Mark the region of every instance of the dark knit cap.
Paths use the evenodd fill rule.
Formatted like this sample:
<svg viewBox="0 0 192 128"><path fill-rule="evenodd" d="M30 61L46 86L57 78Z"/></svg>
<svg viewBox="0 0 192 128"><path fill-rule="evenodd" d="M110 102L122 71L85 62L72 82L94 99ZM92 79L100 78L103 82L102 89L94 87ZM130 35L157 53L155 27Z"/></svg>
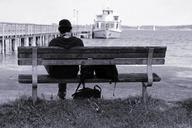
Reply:
<svg viewBox="0 0 192 128"><path fill-rule="evenodd" d="M70 31L72 28L72 26L69 20L65 19L63 19L59 21L59 28L58 28L61 33L70 32Z"/></svg>
<svg viewBox="0 0 192 128"><path fill-rule="evenodd" d="M60 21L59 22L59 26L64 27L71 27L71 24L69 20L65 19L64 19Z"/></svg>

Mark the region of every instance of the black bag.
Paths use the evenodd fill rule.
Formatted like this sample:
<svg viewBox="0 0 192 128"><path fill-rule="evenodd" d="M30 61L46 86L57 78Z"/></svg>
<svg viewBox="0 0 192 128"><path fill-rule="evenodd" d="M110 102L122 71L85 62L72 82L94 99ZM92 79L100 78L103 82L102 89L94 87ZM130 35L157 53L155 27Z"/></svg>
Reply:
<svg viewBox="0 0 192 128"><path fill-rule="evenodd" d="M77 88L75 93L73 94L72 95L73 99L79 99L94 98L101 98L101 91L102 91L100 87L97 85L96 84L92 90L92 88L88 88L83 86L83 88L78 90L78 88Z"/></svg>
<svg viewBox="0 0 192 128"><path fill-rule="evenodd" d="M90 79L94 77L94 66L90 65L81 65L80 75L81 79L81 81L84 81L86 79Z"/></svg>
<svg viewBox="0 0 192 128"><path fill-rule="evenodd" d="M99 78L110 79L115 82L118 80L118 71L116 67L116 65L96 65L95 67L94 65L96 77Z"/></svg>
<svg viewBox="0 0 192 128"><path fill-rule="evenodd" d="M63 65L65 66L61 65L49 65L45 66L45 67L48 73L51 77L58 78L76 78L78 76L79 66L77 65Z"/></svg>

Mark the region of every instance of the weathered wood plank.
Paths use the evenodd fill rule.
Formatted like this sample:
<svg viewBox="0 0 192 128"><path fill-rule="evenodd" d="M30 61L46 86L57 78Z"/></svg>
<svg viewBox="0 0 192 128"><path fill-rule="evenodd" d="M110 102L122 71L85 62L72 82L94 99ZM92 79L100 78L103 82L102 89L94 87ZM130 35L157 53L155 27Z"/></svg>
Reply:
<svg viewBox="0 0 192 128"><path fill-rule="evenodd" d="M148 73L132 73L128 74L119 74L119 80L116 82L146 82L148 81L147 74ZM66 83L78 83L80 80L78 75L78 78L70 79L61 79L53 78L48 75L38 75L38 83L63 83L61 82ZM32 83L32 75L19 75L18 77L19 83L25 83L29 84ZM94 79L88 79L84 81L87 83L91 83L104 82L108 82L112 81L108 79L104 79L92 78ZM155 73L153 73L153 82L157 82L161 80L161 78Z"/></svg>
<svg viewBox="0 0 192 128"><path fill-rule="evenodd" d="M122 59L78 59L62 60L44 60L38 59L38 65L147 65L147 63L148 59L138 58L134 59L136 58L127 58L129 59L124 58ZM32 63L32 59L18 59L18 65L31 65ZM157 58L152 60L152 64L155 65L164 64L165 60L166 59Z"/></svg>
<svg viewBox="0 0 192 128"><path fill-rule="evenodd" d="M145 53L45 53L47 54L43 53L39 53L38 56L38 58L51 59L52 58L58 59L73 58L80 58L78 59L85 58L146 58L148 57L148 53L147 52ZM19 53L18 56L18 58L32 58L32 54L30 53ZM163 58L165 57L165 53L154 53L153 56L153 58Z"/></svg>
<svg viewBox="0 0 192 128"><path fill-rule="evenodd" d="M32 59L26 58L22 58L21 60L19 57L17 63L18 61L18 65L32 65ZM37 65L42 65L42 60L41 59L37 59Z"/></svg>
<svg viewBox="0 0 192 128"><path fill-rule="evenodd" d="M131 47L78 47L70 49L66 49L55 47L38 47L38 54L42 53L46 54L47 53L136 53L148 53L149 48L154 48L154 53L164 53L166 51L166 47L162 46L146 47L139 46L141 47L133 47L129 46ZM32 48L34 47L18 47L18 53L32 53Z"/></svg>

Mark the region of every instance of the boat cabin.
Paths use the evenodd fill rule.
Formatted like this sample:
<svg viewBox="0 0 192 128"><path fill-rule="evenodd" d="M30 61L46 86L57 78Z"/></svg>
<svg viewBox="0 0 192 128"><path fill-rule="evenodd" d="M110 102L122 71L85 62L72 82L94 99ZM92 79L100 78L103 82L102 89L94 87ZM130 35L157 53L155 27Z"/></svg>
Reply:
<svg viewBox="0 0 192 128"><path fill-rule="evenodd" d="M103 13L104 15L108 15L113 14L113 10L103 10Z"/></svg>

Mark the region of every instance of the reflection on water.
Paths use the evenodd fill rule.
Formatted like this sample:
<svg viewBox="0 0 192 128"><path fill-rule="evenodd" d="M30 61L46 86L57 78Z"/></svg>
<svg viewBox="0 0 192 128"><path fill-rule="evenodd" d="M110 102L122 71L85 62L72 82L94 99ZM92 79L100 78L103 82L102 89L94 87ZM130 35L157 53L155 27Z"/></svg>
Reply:
<svg viewBox="0 0 192 128"><path fill-rule="evenodd" d="M85 46L167 46L166 61L166 65L175 66L185 66L190 67L192 62L192 51L191 53L192 47L192 31L142 31L133 30L129 31L123 31L120 38L118 39L83 39ZM11 54L4 56L3 57L1 53L0 59L0 63L7 66L17 64L16 59L17 58L15 54Z"/></svg>
<svg viewBox="0 0 192 128"><path fill-rule="evenodd" d="M6 66L11 65L15 65L17 62L17 57L16 53L12 53L4 55L0 54L0 64L3 65L8 65Z"/></svg>

